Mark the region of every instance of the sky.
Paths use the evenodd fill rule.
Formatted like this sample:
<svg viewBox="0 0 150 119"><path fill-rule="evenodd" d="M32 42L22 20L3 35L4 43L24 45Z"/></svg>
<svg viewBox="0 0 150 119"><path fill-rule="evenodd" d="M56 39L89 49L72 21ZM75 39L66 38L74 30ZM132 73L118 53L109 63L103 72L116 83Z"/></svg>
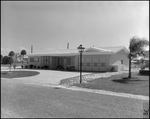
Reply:
<svg viewBox="0 0 150 119"><path fill-rule="evenodd" d="M9 51L20 52L24 49L27 53L31 53L31 45L33 45L33 53L43 53L48 52L54 49L67 49L67 44L69 41L69 49L75 49L81 44L86 48L94 46L97 47L120 46L125 46L127 49L129 45L129 41L133 36L144 37L149 41L149 1L87 1L1 1L1 55L8 55Z"/></svg>

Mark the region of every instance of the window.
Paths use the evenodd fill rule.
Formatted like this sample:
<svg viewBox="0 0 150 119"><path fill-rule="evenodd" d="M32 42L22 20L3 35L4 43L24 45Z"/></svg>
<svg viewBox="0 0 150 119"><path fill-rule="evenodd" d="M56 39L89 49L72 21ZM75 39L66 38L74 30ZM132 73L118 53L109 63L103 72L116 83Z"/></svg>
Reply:
<svg viewBox="0 0 150 119"><path fill-rule="evenodd" d="M30 58L30 62L34 62L34 58Z"/></svg>
<svg viewBox="0 0 150 119"><path fill-rule="evenodd" d="M90 66L90 62L87 62L87 66Z"/></svg>
<svg viewBox="0 0 150 119"><path fill-rule="evenodd" d="M67 58L67 65L71 65L71 58Z"/></svg>
<svg viewBox="0 0 150 119"><path fill-rule="evenodd" d="M101 65L101 67L105 67L106 65L106 63L102 62Z"/></svg>
<svg viewBox="0 0 150 119"><path fill-rule="evenodd" d="M34 62L39 62L39 58L34 58Z"/></svg>
<svg viewBox="0 0 150 119"><path fill-rule="evenodd" d="M39 62L39 58L30 58L30 62Z"/></svg>
<svg viewBox="0 0 150 119"><path fill-rule="evenodd" d="M94 63L95 68L97 65L97 63Z"/></svg>

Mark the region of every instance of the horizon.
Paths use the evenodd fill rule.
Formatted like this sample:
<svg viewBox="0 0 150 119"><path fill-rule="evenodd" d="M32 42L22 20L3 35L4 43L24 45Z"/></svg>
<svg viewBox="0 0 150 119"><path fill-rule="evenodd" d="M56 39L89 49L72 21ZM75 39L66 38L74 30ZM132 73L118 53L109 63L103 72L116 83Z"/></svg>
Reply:
<svg viewBox="0 0 150 119"><path fill-rule="evenodd" d="M100 47L104 47L125 46L128 50L129 41L133 36L144 37L149 41L149 6L148 1L122 1L124 2L116 1L71 1L9 1L2 1L1 8L1 53L3 56L8 55L9 51L13 51L20 54L21 50L26 50L29 54L31 51L31 45L33 45L34 53L40 53L48 52L52 50L63 49L67 49L67 43L69 43L69 48L74 49L78 47L81 43L85 47L93 47L91 46ZM146 48L149 50L149 47Z"/></svg>

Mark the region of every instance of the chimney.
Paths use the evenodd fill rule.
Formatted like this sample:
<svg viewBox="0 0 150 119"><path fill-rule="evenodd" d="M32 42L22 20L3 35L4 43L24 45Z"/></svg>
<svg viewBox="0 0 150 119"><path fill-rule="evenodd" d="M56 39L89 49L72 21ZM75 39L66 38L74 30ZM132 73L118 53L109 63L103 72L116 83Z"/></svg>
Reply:
<svg viewBox="0 0 150 119"><path fill-rule="evenodd" d="M67 49L69 49L69 43L67 43Z"/></svg>
<svg viewBox="0 0 150 119"><path fill-rule="evenodd" d="M33 45L31 45L31 53L33 53Z"/></svg>

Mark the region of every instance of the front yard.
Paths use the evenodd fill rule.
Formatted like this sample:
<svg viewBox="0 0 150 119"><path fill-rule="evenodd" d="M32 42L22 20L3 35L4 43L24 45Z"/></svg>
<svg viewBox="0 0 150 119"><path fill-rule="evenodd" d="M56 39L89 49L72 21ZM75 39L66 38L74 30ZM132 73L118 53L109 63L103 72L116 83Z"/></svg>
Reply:
<svg viewBox="0 0 150 119"><path fill-rule="evenodd" d="M128 73L121 74L115 75L109 76L111 77L104 78L100 78L90 81L86 82L88 83L78 84L74 84L74 86L85 88L92 89L96 89L109 91L118 92L128 93L138 95L142 95L149 96L149 76L140 75L138 72L132 72L132 77L134 78L130 79L126 78L128 77Z"/></svg>

